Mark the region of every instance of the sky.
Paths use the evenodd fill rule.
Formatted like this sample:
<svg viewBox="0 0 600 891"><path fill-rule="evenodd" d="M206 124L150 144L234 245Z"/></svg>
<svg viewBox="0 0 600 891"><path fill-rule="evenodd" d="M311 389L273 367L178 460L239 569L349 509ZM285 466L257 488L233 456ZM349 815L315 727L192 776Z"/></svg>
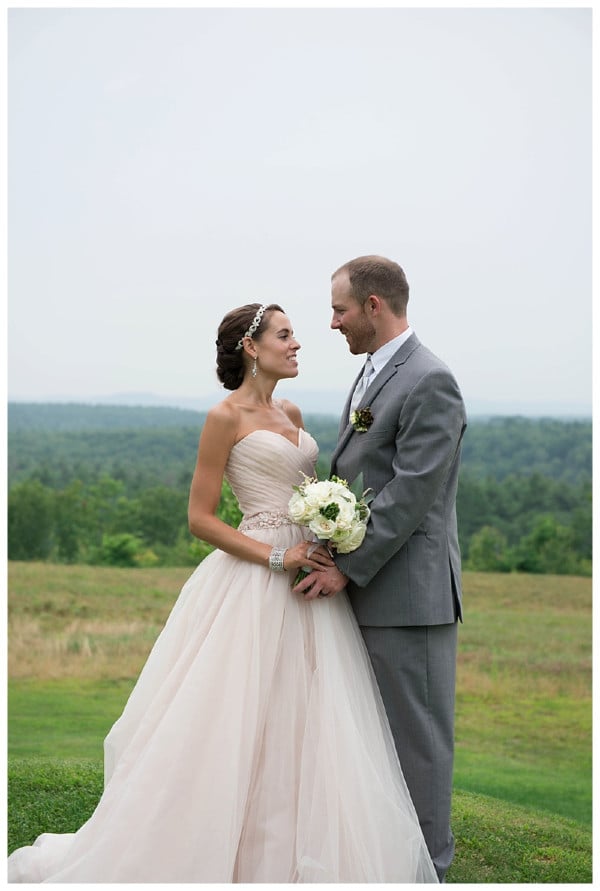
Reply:
<svg viewBox="0 0 600 891"><path fill-rule="evenodd" d="M343 398L363 360L349 355L344 337L330 329L330 273L352 257L377 252L400 262L410 283L409 321L421 340L453 369L470 410L557 409L568 414L592 411L592 8L561 7L381 8L9 8L7 121L8 397L14 400L91 400L133 393L180 400L220 399L215 370L215 335L227 310L251 301L282 304L302 345L299 377L281 391L309 402L326 392Z"/></svg>

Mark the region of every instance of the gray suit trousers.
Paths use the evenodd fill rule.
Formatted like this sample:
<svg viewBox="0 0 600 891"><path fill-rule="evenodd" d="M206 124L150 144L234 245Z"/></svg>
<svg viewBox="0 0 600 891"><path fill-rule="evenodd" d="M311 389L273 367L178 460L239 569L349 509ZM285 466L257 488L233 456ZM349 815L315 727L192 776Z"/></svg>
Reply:
<svg viewBox="0 0 600 891"><path fill-rule="evenodd" d="M372 662L390 724L403 773L420 821L421 827L440 881L442 881L454 855L454 839L450 826L454 740L454 713L457 635L457 623L440 625L401 627L360 627Z"/></svg>

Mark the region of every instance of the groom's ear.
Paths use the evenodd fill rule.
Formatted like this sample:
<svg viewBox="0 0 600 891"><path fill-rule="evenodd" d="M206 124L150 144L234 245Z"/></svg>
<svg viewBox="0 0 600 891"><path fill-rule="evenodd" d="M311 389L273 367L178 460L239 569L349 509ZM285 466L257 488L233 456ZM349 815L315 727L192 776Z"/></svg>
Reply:
<svg viewBox="0 0 600 891"><path fill-rule="evenodd" d="M365 307L368 315L371 316L379 315L381 311L382 307L382 302L381 298L376 295L370 295L365 302Z"/></svg>

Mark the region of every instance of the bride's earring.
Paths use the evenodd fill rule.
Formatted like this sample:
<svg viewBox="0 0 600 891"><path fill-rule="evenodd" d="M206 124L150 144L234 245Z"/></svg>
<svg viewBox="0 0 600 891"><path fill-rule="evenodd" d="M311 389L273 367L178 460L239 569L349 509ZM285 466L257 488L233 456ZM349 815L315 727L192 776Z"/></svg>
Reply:
<svg viewBox="0 0 600 891"><path fill-rule="evenodd" d="M256 379L257 373L257 359L255 356L253 365L251 369L251 376Z"/></svg>

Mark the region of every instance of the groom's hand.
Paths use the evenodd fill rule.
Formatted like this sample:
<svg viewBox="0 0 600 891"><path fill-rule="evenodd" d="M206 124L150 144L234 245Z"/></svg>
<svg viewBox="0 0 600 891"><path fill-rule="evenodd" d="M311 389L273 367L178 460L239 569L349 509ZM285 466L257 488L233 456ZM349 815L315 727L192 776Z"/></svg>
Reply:
<svg viewBox="0 0 600 891"><path fill-rule="evenodd" d="M348 581L348 577L339 571L336 566L331 566L326 569L314 571L307 576L293 588L294 593L303 593L306 600L310 600L320 597L326 597L335 595L345 587Z"/></svg>

